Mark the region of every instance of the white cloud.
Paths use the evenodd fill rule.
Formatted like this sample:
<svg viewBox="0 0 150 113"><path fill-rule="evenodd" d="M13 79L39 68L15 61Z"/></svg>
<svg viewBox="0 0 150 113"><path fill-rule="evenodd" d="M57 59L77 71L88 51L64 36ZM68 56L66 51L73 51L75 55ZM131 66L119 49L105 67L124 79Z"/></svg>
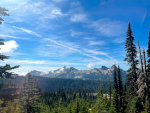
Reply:
<svg viewBox="0 0 150 113"><path fill-rule="evenodd" d="M63 14L60 9L53 9L50 14L50 18L57 18L63 16Z"/></svg>
<svg viewBox="0 0 150 113"><path fill-rule="evenodd" d="M87 16L84 14L75 14L71 16L70 21L75 22L87 22Z"/></svg>
<svg viewBox="0 0 150 113"><path fill-rule="evenodd" d="M70 35L73 37L79 36L85 34L83 32L73 31L75 30L70 30Z"/></svg>
<svg viewBox="0 0 150 113"><path fill-rule="evenodd" d="M89 44L91 46L100 45L98 46L102 45L105 45L105 42L103 41L90 41Z"/></svg>
<svg viewBox="0 0 150 113"><path fill-rule="evenodd" d="M86 52L91 53L95 55L107 55L107 53L100 51L95 50L85 49L85 51L88 51Z"/></svg>
<svg viewBox="0 0 150 113"><path fill-rule="evenodd" d="M53 66L58 65L61 66L59 65L64 66L70 66L74 65L75 66L80 65L84 65L84 63L69 62L62 62L60 63L59 61L55 61L41 60L28 60L14 59L7 59L9 60L5 60L4 62L13 64L17 65L15 64L20 64L25 66L26 65L34 65L32 66L37 65L42 65Z"/></svg>
<svg viewBox="0 0 150 113"><path fill-rule="evenodd" d="M12 59L14 60L8 60L8 62L13 63L15 62L15 64L39 64L37 65L47 64L47 61L39 60L18 60Z"/></svg>
<svg viewBox="0 0 150 113"><path fill-rule="evenodd" d="M47 2L39 1L23 0L10 0L6 1L4 0L3 4L9 9L10 9L10 15L11 15L8 19L10 23L17 22L21 22L30 24L30 22L34 22L33 21L35 22L31 24L36 24L35 25L40 23L42 19L44 21L48 19L56 19L54 18L63 16L63 12L62 14L61 9L59 9L55 3L51 1L51 3L49 4L45 3Z"/></svg>
<svg viewBox="0 0 150 113"><path fill-rule="evenodd" d="M124 28L126 28L122 22L118 21L111 20L107 19L100 19L100 20L92 22L90 26L90 27L100 33L100 34L108 37L119 36L123 34L124 34L125 30Z"/></svg>
<svg viewBox="0 0 150 113"><path fill-rule="evenodd" d="M64 42L62 43L61 43L57 41L50 39L46 38L46 40L51 42L57 45L68 49L81 54L88 57L92 58L96 60L102 60L102 59L95 56L91 56L93 55L86 53L84 50L83 52L84 48L83 50L80 48L76 48L70 45L71 46L66 45L69 44Z"/></svg>
<svg viewBox="0 0 150 113"><path fill-rule="evenodd" d="M0 37L4 38L8 38L17 39L28 39L26 38L18 37L9 35L1 34L0 33Z"/></svg>
<svg viewBox="0 0 150 113"><path fill-rule="evenodd" d="M119 44L124 43L126 38L122 37L124 38L117 38L113 40L113 43L118 43Z"/></svg>
<svg viewBox="0 0 150 113"><path fill-rule="evenodd" d="M39 35L39 34L28 29L27 29L20 27L12 26L15 28L20 30L29 34L34 35L38 37L41 37L41 35Z"/></svg>
<svg viewBox="0 0 150 113"><path fill-rule="evenodd" d="M119 64L122 68L126 69L127 67L127 63L123 61L117 61L115 62L109 59L110 60L103 60L99 62L100 61L96 62L93 62L88 64L87 67L90 68L96 66L105 66L110 67L115 64Z"/></svg>
<svg viewBox="0 0 150 113"><path fill-rule="evenodd" d="M10 41L4 42L4 45L0 45L1 50L0 51L1 53L5 53L12 52L18 48L20 46L15 42L17 41L12 40Z"/></svg>
<svg viewBox="0 0 150 113"><path fill-rule="evenodd" d="M95 65L91 63L86 66L89 68L90 68L94 66Z"/></svg>
<svg viewBox="0 0 150 113"><path fill-rule="evenodd" d="M112 63L113 62L118 62L118 61L109 55L108 54L108 53L101 51L94 50L86 49L84 50L87 51L87 52L92 54L95 55L101 55L105 56L105 57L110 59ZM103 59L102 58L102 60L103 60Z"/></svg>

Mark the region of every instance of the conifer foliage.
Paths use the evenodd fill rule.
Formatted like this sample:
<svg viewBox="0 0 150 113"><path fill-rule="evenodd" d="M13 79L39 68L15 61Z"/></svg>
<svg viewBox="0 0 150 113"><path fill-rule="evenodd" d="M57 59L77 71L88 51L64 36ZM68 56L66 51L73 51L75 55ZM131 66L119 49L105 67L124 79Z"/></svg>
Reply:
<svg viewBox="0 0 150 113"><path fill-rule="evenodd" d="M147 54L148 58L148 71L150 77L150 31L149 31L148 44Z"/></svg>
<svg viewBox="0 0 150 113"><path fill-rule="evenodd" d="M102 84L101 83L99 89L96 102L94 108L94 113L107 113L109 109L108 101L110 101L108 99L104 97Z"/></svg>
<svg viewBox="0 0 150 113"><path fill-rule="evenodd" d="M118 105L119 103L119 108L121 108L122 110L123 106L123 85L122 80L120 67L118 65L118 74L117 72L118 76L118 98L119 102Z"/></svg>
<svg viewBox="0 0 150 113"><path fill-rule="evenodd" d="M113 86L112 99L110 108L109 113L118 113L119 111L119 107L118 94L118 87L117 74L116 65L114 65L114 81Z"/></svg>
<svg viewBox="0 0 150 113"><path fill-rule="evenodd" d="M34 81L32 77L29 73L27 76L27 79L25 83L24 82L22 97L23 111L26 113L34 113L40 111L39 106L38 108L40 101L40 92L37 86L37 84L35 80Z"/></svg>
<svg viewBox="0 0 150 113"><path fill-rule="evenodd" d="M129 70L128 68L128 73L127 78L128 86L130 89L130 93L131 91L132 95L135 95L137 90L137 84L136 86L137 76L137 63L138 65L137 54L136 45L134 44L134 40L135 40L133 36L133 35L130 23L128 25L127 36L125 46L126 52L126 56L125 61L127 61L130 66Z"/></svg>

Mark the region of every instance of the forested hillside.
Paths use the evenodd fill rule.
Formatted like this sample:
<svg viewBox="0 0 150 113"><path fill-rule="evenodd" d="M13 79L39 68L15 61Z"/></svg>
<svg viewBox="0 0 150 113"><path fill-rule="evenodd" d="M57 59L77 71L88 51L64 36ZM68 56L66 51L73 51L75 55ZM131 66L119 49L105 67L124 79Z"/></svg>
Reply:
<svg viewBox="0 0 150 113"><path fill-rule="evenodd" d="M0 65L0 113L150 113L150 30L149 33L147 50L143 50L140 45L140 40L136 46L135 39L132 30L131 25L129 22L126 36L125 49L126 53L124 61L127 62L128 66L127 74L127 78L124 84L123 78L121 71L121 67L117 64L113 66L113 79L103 80L94 80L72 79L52 78L46 77L32 76L30 72L24 77L17 76L12 70L21 67L19 66L12 66L8 64L4 65L5 66ZM0 7L0 24L2 24L3 16L8 16L8 10ZM0 52L0 61L3 61L10 58L6 56ZM4 45L4 40L0 38L0 45ZM68 76L70 75L66 75L64 73L60 75ZM89 77L95 77L94 75Z"/></svg>
<svg viewBox="0 0 150 113"><path fill-rule="evenodd" d="M74 79L70 79L54 78L42 77L36 76L31 77L37 82L38 86L41 90L42 91L56 91L60 89L85 89L89 90L93 92L97 92L97 91L99 87L100 81L98 80L90 80ZM26 76L18 76L11 80L11 82L15 84L16 84L16 83L20 85L21 86L23 86L23 84L25 80L28 77ZM102 81L103 85L105 91L107 91L107 87L110 82L112 86L112 81L108 82L110 81ZM6 81L8 81L7 79Z"/></svg>

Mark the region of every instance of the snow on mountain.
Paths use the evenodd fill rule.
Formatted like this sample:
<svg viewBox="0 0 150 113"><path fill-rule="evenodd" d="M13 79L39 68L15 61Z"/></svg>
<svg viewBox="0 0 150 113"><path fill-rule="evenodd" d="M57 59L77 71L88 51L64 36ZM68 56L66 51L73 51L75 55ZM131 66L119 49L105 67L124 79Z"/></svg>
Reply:
<svg viewBox="0 0 150 113"><path fill-rule="evenodd" d="M34 76L41 76L46 77L57 78L61 78L76 79L82 79L97 80L109 80L110 77L110 80L113 80L114 66L114 64L112 67L108 68L104 66L103 66L100 68L96 68L89 70L79 70L73 67L67 67L65 66L56 70L51 71L47 72L43 72L37 71L35 70L30 72L31 75ZM123 81L126 80L126 71L125 71L121 69L121 72ZM116 68L117 70L117 67Z"/></svg>

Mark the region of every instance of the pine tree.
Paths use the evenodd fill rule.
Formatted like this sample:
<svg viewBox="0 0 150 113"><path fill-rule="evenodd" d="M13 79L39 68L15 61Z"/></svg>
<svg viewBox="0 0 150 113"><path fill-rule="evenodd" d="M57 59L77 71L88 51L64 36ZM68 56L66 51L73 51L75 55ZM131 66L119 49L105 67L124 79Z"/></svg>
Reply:
<svg viewBox="0 0 150 113"><path fill-rule="evenodd" d="M110 81L110 77L109 79L109 86L108 91L109 89L108 93L109 91L109 103L111 104L112 91L111 82Z"/></svg>
<svg viewBox="0 0 150 113"><path fill-rule="evenodd" d="M117 79L116 66L114 66L114 77L113 90L113 94L111 104L109 111L109 113L119 113L119 109L118 100L118 86Z"/></svg>
<svg viewBox="0 0 150 113"><path fill-rule="evenodd" d="M112 95L113 95L110 108L109 111L109 113L119 113L118 108L118 96L115 89L113 89Z"/></svg>
<svg viewBox="0 0 150 113"><path fill-rule="evenodd" d="M3 20L4 21L2 17L3 16L9 16L8 11L7 9L0 7L0 23L1 25Z"/></svg>
<svg viewBox="0 0 150 113"><path fill-rule="evenodd" d="M72 113L71 105L69 105L69 113Z"/></svg>
<svg viewBox="0 0 150 113"><path fill-rule="evenodd" d="M36 113L34 112L39 113L40 111L40 106L39 108L40 100L40 96L41 98L40 92L37 86L37 84L30 74L27 74L27 79L25 83L24 84L22 98L21 102L22 104L22 108L23 106L22 110L25 111L22 113Z"/></svg>
<svg viewBox="0 0 150 113"><path fill-rule="evenodd" d="M119 107L122 108L123 106L123 87L122 80L121 73L119 65L118 66L118 91L119 103Z"/></svg>
<svg viewBox="0 0 150 113"><path fill-rule="evenodd" d="M150 75L150 31L149 31L148 44L147 54L148 58L148 66L147 64L148 70L147 68L149 77Z"/></svg>
<svg viewBox="0 0 150 113"><path fill-rule="evenodd" d="M117 94L118 94L118 89L117 76L117 72L116 65L114 65L114 78L113 85L113 89L115 89Z"/></svg>
<svg viewBox="0 0 150 113"><path fill-rule="evenodd" d="M103 97L103 93L102 88L103 90L102 85L101 83L99 89L96 102L94 106L94 113L108 113L108 106L109 106L106 98Z"/></svg>
<svg viewBox="0 0 150 113"><path fill-rule="evenodd" d="M148 62L147 67L147 75L148 81L147 79L149 92L148 93L150 94L150 30L149 32L148 45L147 53L148 59L147 64ZM150 100L150 95L149 96L149 100ZM149 101L149 102L150 102L150 101Z"/></svg>
<svg viewBox="0 0 150 113"><path fill-rule="evenodd" d="M150 30L149 32L148 42L148 46L147 53L148 59L147 64L148 62L147 67L147 82L148 86L147 90L149 103L150 103ZM149 107L150 107L150 106L149 105Z"/></svg>
<svg viewBox="0 0 150 113"><path fill-rule="evenodd" d="M150 105L149 100L147 95L145 99L145 100L144 113L150 113Z"/></svg>
<svg viewBox="0 0 150 113"><path fill-rule="evenodd" d="M126 51L126 56L125 61L127 61L130 66L129 70L128 68L128 72L127 79L128 87L130 90L130 94L131 92L132 96L136 95L137 87L136 80L137 82L137 68L138 60L136 60L137 56L136 44L135 46L134 41L134 39L130 23L128 25L127 36L125 45Z"/></svg>
<svg viewBox="0 0 150 113"><path fill-rule="evenodd" d="M150 30L149 29L148 43L147 56L148 57L147 64L146 64L146 57L145 58L145 67L146 69L145 69L146 71L147 79L146 83L147 81L147 103L149 103L148 106L149 104L149 106L146 107L150 110ZM145 52L142 53L145 54ZM146 66L147 65L147 69L146 67Z"/></svg>

